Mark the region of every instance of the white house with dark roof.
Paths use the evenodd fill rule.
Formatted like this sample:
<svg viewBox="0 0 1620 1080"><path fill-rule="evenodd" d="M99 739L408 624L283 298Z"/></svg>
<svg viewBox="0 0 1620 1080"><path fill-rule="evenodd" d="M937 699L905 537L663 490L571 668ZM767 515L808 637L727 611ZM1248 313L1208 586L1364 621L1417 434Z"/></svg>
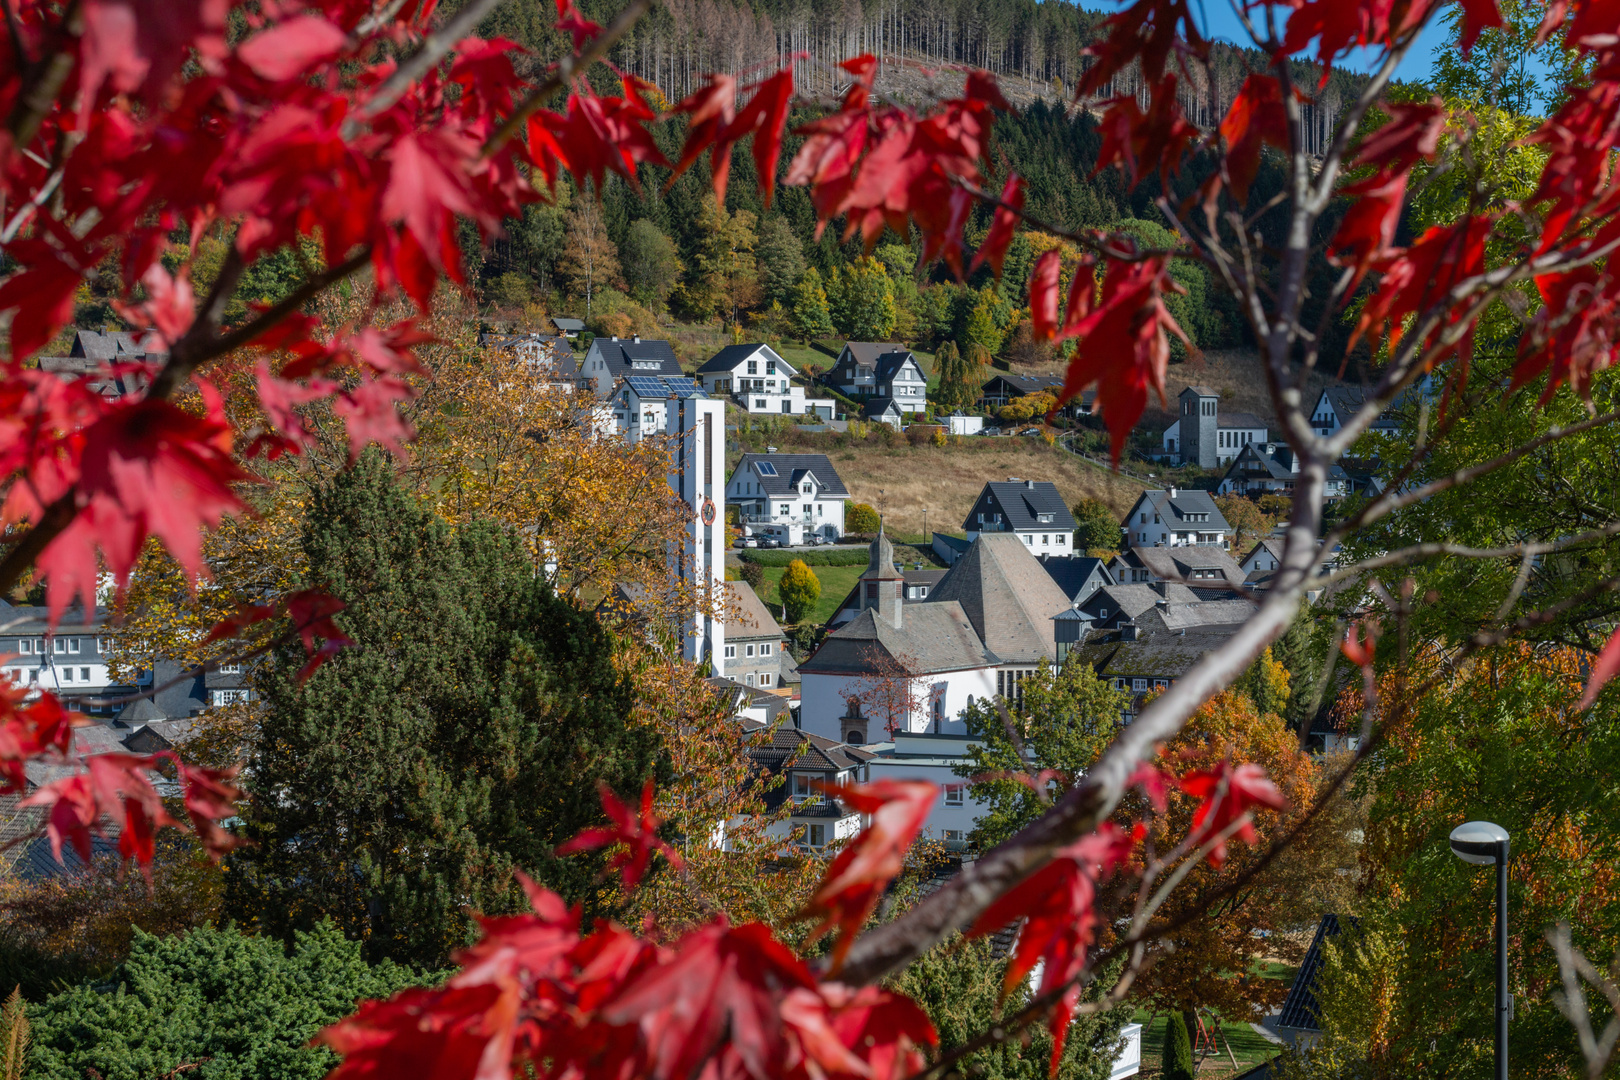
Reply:
<svg viewBox="0 0 1620 1080"><path fill-rule="evenodd" d="M630 375L618 379L609 403L615 428L627 441L634 443L646 438L671 434L674 430L671 425L676 415L671 403L685 399L700 399L706 397L694 380L686 376Z"/></svg>
<svg viewBox="0 0 1620 1080"><path fill-rule="evenodd" d="M1347 386L1325 387L1312 409L1310 424L1320 436L1332 435L1347 423L1366 404L1366 391L1359 386ZM1392 407L1380 414L1370 427L1371 431L1391 432L1397 429L1399 423L1393 412L1405 398L1407 392L1403 392ZM1416 388L1421 395L1431 392L1432 379L1427 377Z"/></svg>
<svg viewBox="0 0 1620 1080"><path fill-rule="evenodd" d="M1072 542L1077 523L1053 483L1010 477L1007 482L988 482L962 524L969 542L982 534L1013 532L1033 555L1067 556L1072 554Z"/></svg>
<svg viewBox="0 0 1620 1080"><path fill-rule="evenodd" d="M752 766L779 782L764 794L764 810L770 815L787 808L786 817L767 826L766 834L811 853L823 851L830 843L854 837L862 827L861 814L818 786L840 787L869 781L869 765L875 755L869 750L824 737L785 724L769 731L747 724L750 741L748 752Z"/></svg>
<svg viewBox="0 0 1620 1080"><path fill-rule="evenodd" d="M893 343L847 342L826 377L826 382L851 397L892 399L896 410L902 413L925 411L927 379L915 357L905 346Z"/></svg>
<svg viewBox="0 0 1620 1080"><path fill-rule="evenodd" d="M1298 459L1291 446L1266 443L1247 446L1232 460L1217 489L1220 494L1236 494L1254 498L1268 494L1291 497L1299 475ZM1350 494L1353 484L1349 473L1338 463L1327 467L1323 491L1324 499L1338 499Z"/></svg>
<svg viewBox="0 0 1620 1080"><path fill-rule="evenodd" d="M815 653L798 666L801 688L800 726L809 733L857 745L886 741L897 733L966 734L960 714L972 701L995 695L1001 660L986 647L960 601L939 599L937 587L926 602L904 603L905 576L894 565L893 545L881 531L871 544L868 567L860 579L861 611L855 618L827 636Z"/></svg>
<svg viewBox="0 0 1620 1080"><path fill-rule="evenodd" d="M599 337L593 340L585 358L581 374L583 378L588 379L598 398L606 399L611 395L620 379L632 375L681 377L685 375L668 341L643 340L638 335L629 338Z"/></svg>
<svg viewBox="0 0 1620 1080"><path fill-rule="evenodd" d="M836 404L831 398L806 398L804 386L792 381L797 371L766 343L726 345L695 373L707 392L713 396L728 396L748 412L758 414L799 415L814 413L825 419L833 419Z"/></svg>
<svg viewBox="0 0 1620 1080"><path fill-rule="evenodd" d="M1172 488L1144 491L1122 523L1126 533L1126 543L1133 547L1176 546L1194 544L1209 544L1228 548L1232 530L1208 491Z"/></svg>
<svg viewBox="0 0 1620 1080"><path fill-rule="evenodd" d="M835 539L844 533L845 508L851 494L825 454L749 454L744 454L726 486L726 504L738 506L742 523L755 533L766 532L789 544L801 544L811 534Z"/></svg>

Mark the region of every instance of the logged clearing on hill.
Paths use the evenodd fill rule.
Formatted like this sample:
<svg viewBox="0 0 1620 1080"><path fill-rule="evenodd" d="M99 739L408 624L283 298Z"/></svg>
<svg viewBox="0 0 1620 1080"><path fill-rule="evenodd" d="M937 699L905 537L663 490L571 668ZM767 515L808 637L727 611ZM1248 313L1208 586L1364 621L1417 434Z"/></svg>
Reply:
<svg viewBox="0 0 1620 1080"><path fill-rule="evenodd" d="M1053 482L1069 506L1086 497L1101 499L1122 518L1146 485L1128 477L1110 472L1035 438L1010 437L995 438L969 437L963 445L910 447L857 444L828 454L855 501L869 503L884 513L888 529L904 534L920 534L923 530L923 508L928 509L928 527L935 531L957 533L986 482L1016 478Z"/></svg>

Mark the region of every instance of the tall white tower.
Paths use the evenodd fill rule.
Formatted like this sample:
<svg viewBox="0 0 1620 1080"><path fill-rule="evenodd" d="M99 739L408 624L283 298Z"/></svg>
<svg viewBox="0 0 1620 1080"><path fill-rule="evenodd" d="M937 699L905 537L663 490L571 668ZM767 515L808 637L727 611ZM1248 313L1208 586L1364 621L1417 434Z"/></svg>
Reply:
<svg viewBox="0 0 1620 1080"><path fill-rule="evenodd" d="M669 434L679 441L672 451L676 456L676 467L669 480L692 511L685 543L684 559L678 562L677 573L694 575L690 583L698 606L685 628L683 656L692 661L711 659L715 673L723 672L724 621L716 615L724 611L726 531L725 510L725 402L700 395L682 397L670 402Z"/></svg>

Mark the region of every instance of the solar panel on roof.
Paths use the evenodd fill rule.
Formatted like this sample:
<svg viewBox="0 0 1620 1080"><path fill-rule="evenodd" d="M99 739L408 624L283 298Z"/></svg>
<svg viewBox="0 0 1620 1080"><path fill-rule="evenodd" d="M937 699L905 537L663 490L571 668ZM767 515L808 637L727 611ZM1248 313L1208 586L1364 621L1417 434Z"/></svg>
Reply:
<svg viewBox="0 0 1620 1080"><path fill-rule="evenodd" d="M689 378L671 377L664 377L663 381L669 392L678 397L689 397L697 395L702 392L694 379Z"/></svg>
<svg viewBox="0 0 1620 1080"><path fill-rule="evenodd" d="M778 474L773 463L766 461L757 461L756 468L761 475L770 476L777 476Z"/></svg>
<svg viewBox="0 0 1620 1080"><path fill-rule="evenodd" d="M667 393L663 380L655 376L643 376L631 375L626 377L625 381L638 396L663 398Z"/></svg>

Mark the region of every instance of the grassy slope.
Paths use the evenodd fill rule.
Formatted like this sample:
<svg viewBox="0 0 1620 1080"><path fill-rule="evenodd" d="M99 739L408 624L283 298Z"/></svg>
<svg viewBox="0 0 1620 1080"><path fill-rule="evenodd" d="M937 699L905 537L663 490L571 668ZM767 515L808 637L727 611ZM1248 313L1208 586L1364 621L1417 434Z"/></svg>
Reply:
<svg viewBox="0 0 1620 1080"><path fill-rule="evenodd" d="M833 464L857 502L869 503L883 512L890 528L907 535L923 532L923 508L928 509L927 526L934 531L957 533L986 482L1006 480L1009 476L1053 482L1069 506L1086 497L1101 499L1122 517L1144 487L1128 477L1116 475L1032 438L973 438L944 448L899 446L858 445L829 453Z"/></svg>

